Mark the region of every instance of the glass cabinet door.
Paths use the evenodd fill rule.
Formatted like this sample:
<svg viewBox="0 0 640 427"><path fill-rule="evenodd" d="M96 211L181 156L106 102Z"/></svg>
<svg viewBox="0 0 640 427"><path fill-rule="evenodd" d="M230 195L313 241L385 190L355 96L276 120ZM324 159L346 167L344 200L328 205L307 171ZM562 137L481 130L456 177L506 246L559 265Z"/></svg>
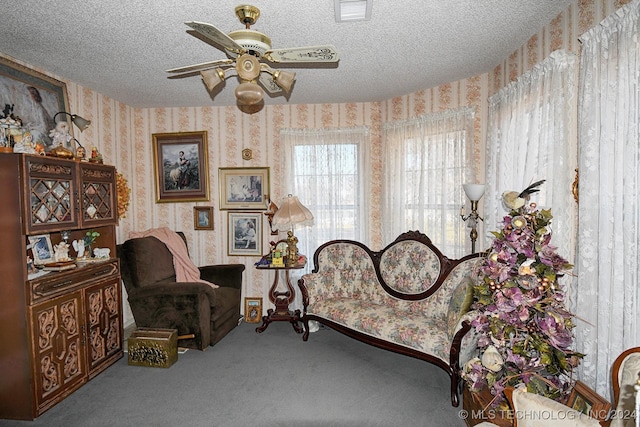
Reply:
<svg viewBox="0 0 640 427"><path fill-rule="evenodd" d="M115 168L106 165L87 163L80 163L81 189L81 222L83 227L92 227L110 224L115 224L117 221L117 206L116 173Z"/></svg>
<svg viewBox="0 0 640 427"><path fill-rule="evenodd" d="M24 162L26 186L29 192L25 198L25 226L28 234L35 234L41 232L49 232L78 227L79 223L75 208L76 202L76 167L74 162L60 160L42 156L24 156Z"/></svg>

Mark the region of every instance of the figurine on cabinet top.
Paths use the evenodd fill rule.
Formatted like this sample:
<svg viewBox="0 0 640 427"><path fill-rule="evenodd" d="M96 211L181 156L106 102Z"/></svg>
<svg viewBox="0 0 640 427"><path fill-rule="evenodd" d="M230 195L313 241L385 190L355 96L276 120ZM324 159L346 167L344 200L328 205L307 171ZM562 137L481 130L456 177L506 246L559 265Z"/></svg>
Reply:
<svg viewBox="0 0 640 427"><path fill-rule="evenodd" d="M71 141L72 137L69 132L69 124L65 121L61 121L56 124L55 129L51 130L49 135L52 139L52 145L55 146L61 145L66 148L69 148L69 142Z"/></svg>
<svg viewBox="0 0 640 427"><path fill-rule="evenodd" d="M13 148L13 152L19 153L36 154L36 148L33 142L33 135L28 131L23 134L23 137L21 141L16 143Z"/></svg>
<svg viewBox="0 0 640 427"><path fill-rule="evenodd" d="M92 149L90 158L89 159L90 162L94 163L98 163L102 164L103 163L103 159L101 154L98 151L97 147L95 145Z"/></svg>

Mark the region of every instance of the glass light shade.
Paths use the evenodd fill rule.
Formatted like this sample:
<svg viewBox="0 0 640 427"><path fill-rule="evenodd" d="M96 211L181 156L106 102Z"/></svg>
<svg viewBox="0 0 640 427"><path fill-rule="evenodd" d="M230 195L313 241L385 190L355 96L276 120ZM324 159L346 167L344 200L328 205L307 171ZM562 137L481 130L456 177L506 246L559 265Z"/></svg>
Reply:
<svg viewBox="0 0 640 427"><path fill-rule="evenodd" d="M92 122L81 117L76 115L72 115L71 118L73 123L79 128L81 132L83 131L89 127L91 123Z"/></svg>
<svg viewBox="0 0 640 427"><path fill-rule="evenodd" d="M259 103L263 100L264 92L261 87L254 83L245 82L242 83L236 88L235 93L238 103L242 105L254 105Z"/></svg>
<svg viewBox="0 0 640 427"><path fill-rule="evenodd" d="M295 73L279 70L278 70L273 73L274 80L278 86L280 86L285 92L289 93L295 80Z"/></svg>
<svg viewBox="0 0 640 427"><path fill-rule="evenodd" d="M249 54L244 54L236 60L236 70L241 79L247 81L253 81L258 78L261 70L260 64L257 58Z"/></svg>
<svg viewBox="0 0 640 427"><path fill-rule="evenodd" d="M223 82L225 75L223 70L219 68L215 69L212 69L201 71L200 72L201 77L207 88L210 92L219 84Z"/></svg>
<svg viewBox="0 0 640 427"><path fill-rule="evenodd" d="M470 201L479 201L482 197L484 193L485 189L485 184L463 184L463 188L467 197L468 197Z"/></svg>
<svg viewBox="0 0 640 427"><path fill-rule="evenodd" d="M303 205L296 196L289 195L288 197L282 199L281 205L278 209L273 217L272 223L274 229L283 230L292 230L295 225L305 225L309 226L313 225L314 218L312 213Z"/></svg>
<svg viewBox="0 0 640 427"><path fill-rule="evenodd" d="M55 123L55 120L56 116L60 114L64 114L70 116L72 123L76 125L80 130L81 132L85 130L90 126L91 122L91 121L87 120L80 116L66 112L62 111L63 112L58 112L54 115L53 119Z"/></svg>

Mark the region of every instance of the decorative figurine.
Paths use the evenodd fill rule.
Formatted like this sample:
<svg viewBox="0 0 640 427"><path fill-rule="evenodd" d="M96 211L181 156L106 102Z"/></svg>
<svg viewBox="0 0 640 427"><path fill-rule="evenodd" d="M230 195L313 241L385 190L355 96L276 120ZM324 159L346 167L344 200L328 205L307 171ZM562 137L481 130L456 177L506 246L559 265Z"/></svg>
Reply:
<svg viewBox="0 0 640 427"><path fill-rule="evenodd" d="M52 146L58 146L60 145L67 148L72 137L69 133L69 124L65 121L61 121L56 124L55 129L51 130L49 135L52 139Z"/></svg>
<svg viewBox="0 0 640 427"><path fill-rule="evenodd" d="M75 240L71 243L74 249L77 253L77 258L82 258L84 257L85 247L85 243L83 239L79 239L81 240Z"/></svg>
<svg viewBox="0 0 640 427"><path fill-rule="evenodd" d="M13 150L14 152L19 153L36 154L36 148L33 142L33 135L28 131L23 134L22 140L14 145Z"/></svg>
<svg viewBox="0 0 640 427"><path fill-rule="evenodd" d="M97 147L94 146L92 149L90 159L89 157L89 162L98 163L102 164L103 163L103 159L101 154L98 151Z"/></svg>
<svg viewBox="0 0 640 427"><path fill-rule="evenodd" d="M65 261L69 261L72 259L68 257L69 249L69 244L63 241L61 241L61 242L54 246L54 259L56 262Z"/></svg>

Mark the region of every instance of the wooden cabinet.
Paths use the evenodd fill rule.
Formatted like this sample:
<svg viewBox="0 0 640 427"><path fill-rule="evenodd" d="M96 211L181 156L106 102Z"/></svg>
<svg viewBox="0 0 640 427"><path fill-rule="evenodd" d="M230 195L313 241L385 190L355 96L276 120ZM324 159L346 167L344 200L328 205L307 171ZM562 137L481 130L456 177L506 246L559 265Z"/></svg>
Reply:
<svg viewBox="0 0 640 427"><path fill-rule="evenodd" d="M24 154L0 154L0 238L3 248L0 264L2 279L0 288L0 418L33 420L123 356L122 306L119 261L113 257L106 260L77 263L74 269L40 275L29 275L27 270L28 236L48 234L53 245L62 241L61 231L69 232L70 240L81 239L87 231L94 230L101 234L94 246L110 248L115 257L115 229L117 218L116 170L110 166Z"/></svg>

